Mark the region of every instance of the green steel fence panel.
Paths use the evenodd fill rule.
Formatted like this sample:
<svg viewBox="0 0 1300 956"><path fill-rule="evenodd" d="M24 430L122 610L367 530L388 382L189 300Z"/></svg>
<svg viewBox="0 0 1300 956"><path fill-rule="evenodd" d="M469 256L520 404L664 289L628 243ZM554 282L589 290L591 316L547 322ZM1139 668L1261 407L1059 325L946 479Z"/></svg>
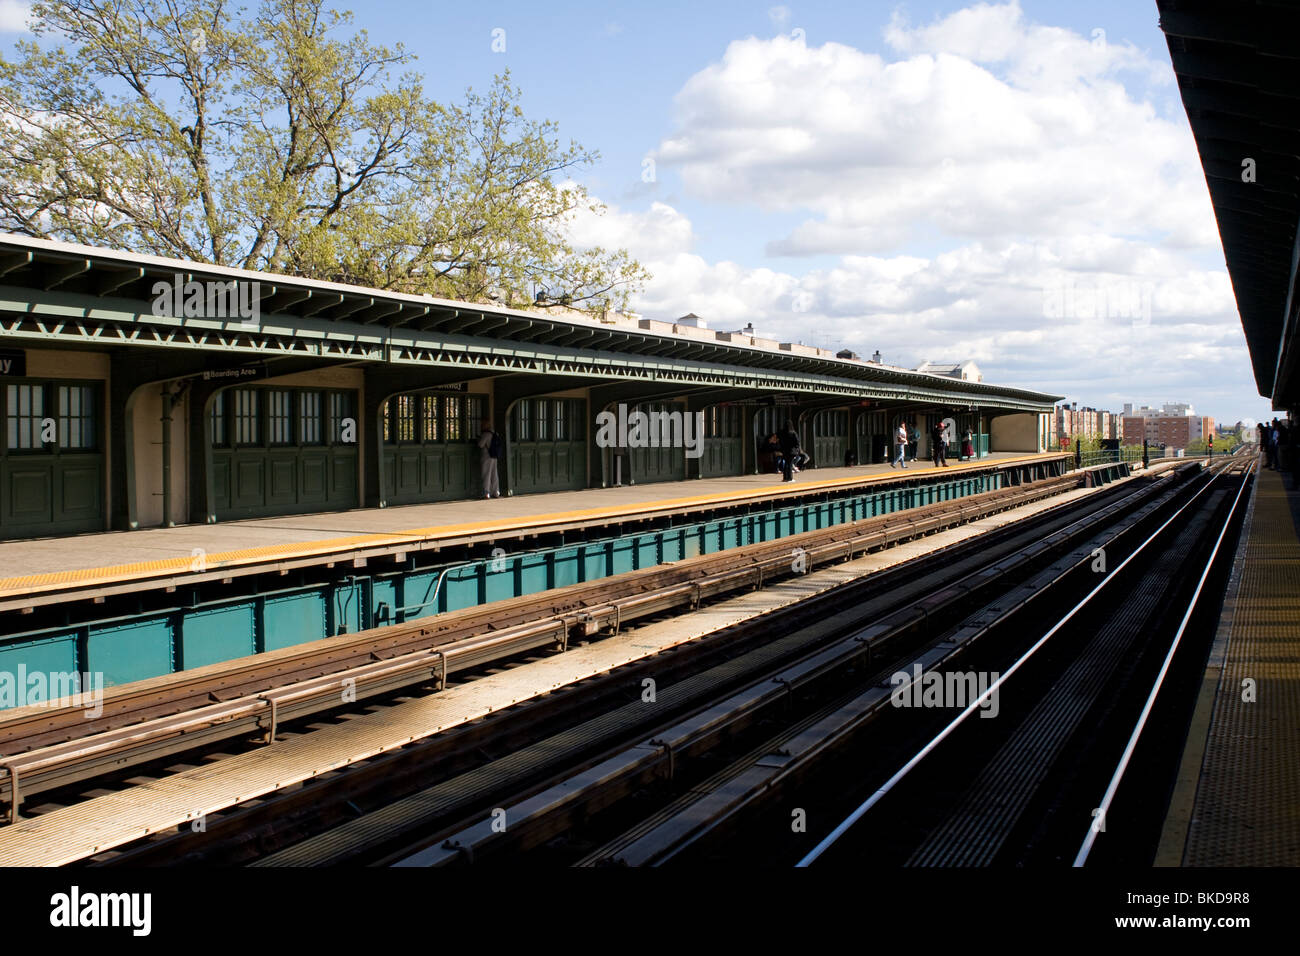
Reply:
<svg viewBox="0 0 1300 956"><path fill-rule="evenodd" d="M532 594L555 588L555 551L549 550L544 552L521 555L518 560L519 590L521 594Z"/></svg>
<svg viewBox="0 0 1300 956"><path fill-rule="evenodd" d="M520 593L519 572L520 558L500 558L479 563L484 581L484 601L488 603L517 597Z"/></svg>
<svg viewBox="0 0 1300 956"><path fill-rule="evenodd" d="M579 583L582 579L581 574L581 549L576 547L558 549L554 552L553 567L553 579L557 588L564 587Z"/></svg>
<svg viewBox="0 0 1300 956"><path fill-rule="evenodd" d="M98 627L92 625L88 628L87 647L87 669L93 672L103 672L106 686L126 683L172 672L175 664L173 644L173 624L171 616L167 615Z"/></svg>
<svg viewBox="0 0 1300 956"><path fill-rule="evenodd" d="M599 542L581 546L583 581L588 581L604 577L610 573L610 542Z"/></svg>
<svg viewBox="0 0 1300 956"><path fill-rule="evenodd" d="M250 655L256 652L256 611L254 602L248 601L225 606L193 610L186 614L180 634L178 666L183 670Z"/></svg>
<svg viewBox="0 0 1300 956"><path fill-rule="evenodd" d="M442 595L438 581L442 574L441 570L434 572L418 572L407 575L402 579L401 596L401 620L408 621L439 614Z"/></svg>
<svg viewBox="0 0 1300 956"><path fill-rule="evenodd" d="M684 556L686 532L684 528L666 530L660 533L661 539L661 553L662 561L666 563L679 560Z"/></svg>
<svg viewBox="0 0 1300 956"><path fill-rule="evenodd" d="M364 579L357 579L336 583L333 587L331 606L333 613L332 634L355 633L366 628L368 624L368 615L366 611L366 588Z"/></svg>
<svg viewBox="0 0 1300 956"><path fill-rule="evenodd" d="M691 558L696 557L703 553L703 528L699 525L695 525L687 529L683 538L683 558Z"/></svg>
<svg viewBox="0 0 1300 956"><path fill-rule="evenodd" d="M609 574L620 574L635 570L637 566L636 561L637 550L635 538L625 538L609 542L610 568Z"/></svg>
<svg viewBox="0 0 1300 956"><path fill-rule="evenodd" d="M0 710L34 703L50 699L52 685L67 686L62 676L78 673L78 632L74 630L0 646ZM78 690L94 691L94 679L83 689L79 684L70 688L72 693Z"/></svg>
<svg viewBox="0 0 1300 956"><path fill-rule="evenodd" d="M384 626L397 622L395 610L401 603L399 596L400 590L398 578L391 577L371 578L370 589L370 606L369 619L373 626Z"/></svg>
<svg viewBox="0 0 1300 956"><path fill-rule="evenodd" d="M480 586L480 570L478 566L452 568L444 577L442 587L442 600L441 609L448 611L477 606L481 603Z"/></svg>
<svg viewBox="0 0 1300 956"><path fill-rule="evenodd" d="M299 593L285 593L157 614L146 620L89 625L86 632L87 669L104 671L109 682L120 683L170 672L176 666L192 667L403 620L414 620L439 613L559 587L777 538L1004 487L1001 472L914 487L888 489L833 502L822 502L594 542L510 556L500 555L472 564L443 569L358 577L327 586L315 585ZM39 635L24 634L20 643L0 645L0 673L17 662L64 671L73 670L78 662L78 632L62 628ZM1098 482L1112 482L1123 466L1096 471Z"/></svg>
<svg viewBox="0 0 1300 956"><path fill-rule="evenodd" d="M327 637L327 609L324 589L317 588L304 593L265 598L263 613L262 645L265 650L275 650ZM188 620L185 626L188 631Z"/></svg>
<svg viewBox="0 0 1300 956"><path fill-rule="evenodd" d="M659 564L659 537L656 533L638 535L635 539L635 565L637 569L652 567Z"/></svg>

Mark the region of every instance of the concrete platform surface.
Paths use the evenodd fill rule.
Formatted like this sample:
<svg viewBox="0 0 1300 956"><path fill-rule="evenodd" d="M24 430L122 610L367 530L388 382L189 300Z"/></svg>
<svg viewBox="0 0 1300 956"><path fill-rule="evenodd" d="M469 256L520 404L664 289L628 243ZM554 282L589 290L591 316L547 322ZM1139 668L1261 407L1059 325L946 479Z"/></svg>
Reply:
<svg viewBox="0 0 1300 956"><path fill-rule="evenodd" d="M439 538L569 520L618 517L641 511L717 503L759 495L917 477L1057 457L1061 454L1003 453L993 453L973 462L950 461L949 467L936 469L928 460L910 463L906 471L884 464L810 470L797 475L793 485L781 483L778 475L760 474L535 494L488 500L463 500L183 526L0 542L0 597L73 584L80 586L197 570L200 562L207 568L310 555L344 553L352 549L423 542Z"/></svg>
<svg viewBox="0 0 1300 956"><path fill-rule="evenodd" d="M1258 476L1197 705L1193 714L1180 770L1155 862L1161 867L1300 866L1300 488L1294 476L1263 469Z"/></svg>

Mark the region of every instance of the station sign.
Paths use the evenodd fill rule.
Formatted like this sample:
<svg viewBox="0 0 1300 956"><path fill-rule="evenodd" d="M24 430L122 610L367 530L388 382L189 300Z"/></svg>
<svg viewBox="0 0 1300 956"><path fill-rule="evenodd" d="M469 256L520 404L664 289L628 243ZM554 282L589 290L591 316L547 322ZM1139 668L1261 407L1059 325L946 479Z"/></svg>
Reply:
<svg viewBox="0 0 1300 956"><path fill-rule="evenodd" d="M20 377L26 375L26 358L24 350L14 350L0 349L0 376L11 377Z"/></svg>
<svg viewBox="0 0 1300 956"><path fill-rule="evenodd" d="M256 381L270 377L270 371L265 362L223 369L213 369L205 370L194 377L202 381L211 381L229 384L236 384L241 382Z"/></svg>
<svg viewBox="0 0 1300 956"><path fill-rule="evenodd" d="M720 407L739 406L794 406L798 404L798 397L793 395L786 395L779 394L759 397L750 397L722 402L718 403Z"/></svg>

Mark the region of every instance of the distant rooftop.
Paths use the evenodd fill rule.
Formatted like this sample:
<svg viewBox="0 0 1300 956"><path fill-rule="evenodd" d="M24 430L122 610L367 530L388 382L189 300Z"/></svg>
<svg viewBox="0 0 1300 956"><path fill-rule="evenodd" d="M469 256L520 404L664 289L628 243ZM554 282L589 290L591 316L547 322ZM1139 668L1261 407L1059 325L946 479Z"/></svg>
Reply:
<svg viewBox="0 0 1300 956"><path fill-rule="evenodd" d="M914 371L969 381L982 382L982 374L975 362L970 359L963 362L954 362L938 363L926 361L919 366Z"/></svg>

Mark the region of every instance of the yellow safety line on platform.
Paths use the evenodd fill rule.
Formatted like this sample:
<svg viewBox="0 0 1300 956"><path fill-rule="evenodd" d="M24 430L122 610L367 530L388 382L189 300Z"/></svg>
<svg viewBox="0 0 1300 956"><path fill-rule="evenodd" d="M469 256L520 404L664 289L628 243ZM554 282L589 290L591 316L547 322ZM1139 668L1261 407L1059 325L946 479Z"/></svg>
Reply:
<svg viewBox="0 0 1300 956"><path fill-rule="evenodd" d="M0 579L0 599L63 588L109 585L135 579L193 572L208 572L270 561L343 553L366 547L387 547L418 544L456 536L536 528L567 522L647 514L693 504L719 503L791 491L805 492L851 485L903 479L897 472L798 483L795 489L784 483L731 492L723 492L608 507L436 526L416 529L323 539L307 543L297 542L253 547L204 555L202 567L194 567L195 557L185 556L94 568L73 569ZM995 461L957 463L949 467L957 470L985 469L1036 460L1066 457L1058 453L1024 455Z"/></svg>

